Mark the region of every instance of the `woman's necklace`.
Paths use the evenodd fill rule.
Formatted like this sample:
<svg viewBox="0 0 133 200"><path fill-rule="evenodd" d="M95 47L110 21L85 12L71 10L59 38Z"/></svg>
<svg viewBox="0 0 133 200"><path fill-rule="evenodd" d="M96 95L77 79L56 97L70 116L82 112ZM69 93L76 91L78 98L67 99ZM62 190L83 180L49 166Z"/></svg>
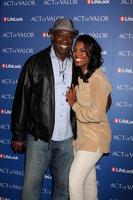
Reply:
<svg viewBox="0 0 133 200"><path fill-rule="evenodd" d="M59 69L59 75L62 76L62 80L64 83L65 73L67 66L67 60L69 59L64 60L66 61L61 61L58 57Z"/></svg>

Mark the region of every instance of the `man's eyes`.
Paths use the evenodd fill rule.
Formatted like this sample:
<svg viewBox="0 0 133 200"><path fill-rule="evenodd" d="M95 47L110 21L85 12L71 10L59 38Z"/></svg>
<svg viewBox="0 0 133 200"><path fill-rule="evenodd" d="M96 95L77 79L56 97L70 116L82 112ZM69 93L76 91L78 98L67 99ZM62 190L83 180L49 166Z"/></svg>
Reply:
<svg viewBox="0 0 133 200"><path fill-rule="evenodd" d="M59 33L55 35L59 38L67 37L73 39L73 35L72 34L68 35L64 35L64 34Z"/></svg>

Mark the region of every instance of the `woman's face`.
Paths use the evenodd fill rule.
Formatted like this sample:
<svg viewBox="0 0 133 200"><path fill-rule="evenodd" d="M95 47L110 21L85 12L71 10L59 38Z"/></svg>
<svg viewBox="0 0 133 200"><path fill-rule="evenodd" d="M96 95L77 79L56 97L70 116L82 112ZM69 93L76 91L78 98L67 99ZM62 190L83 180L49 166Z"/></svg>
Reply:
<svg viewBox="0 0 133 200"><path fill-rule="evenodd" d="M78 41L75 45L73 51L73 56L75 65L81 67L81 71L82 70L84 71L88 69L88 65L90 61L90 57L87 52L82 41Z"/></svg>

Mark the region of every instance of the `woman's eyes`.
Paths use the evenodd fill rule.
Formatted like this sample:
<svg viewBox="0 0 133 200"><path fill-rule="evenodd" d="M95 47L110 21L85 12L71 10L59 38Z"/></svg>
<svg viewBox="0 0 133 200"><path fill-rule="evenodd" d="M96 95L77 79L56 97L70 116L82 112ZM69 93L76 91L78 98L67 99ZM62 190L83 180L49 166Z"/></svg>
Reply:
<svg viewBox="0 0 133 200"><path fill-rule="evenodd" d="M76 50L78 49L73 49L73 53L76 52L86 53L88 52L84 49Z"/></svg>

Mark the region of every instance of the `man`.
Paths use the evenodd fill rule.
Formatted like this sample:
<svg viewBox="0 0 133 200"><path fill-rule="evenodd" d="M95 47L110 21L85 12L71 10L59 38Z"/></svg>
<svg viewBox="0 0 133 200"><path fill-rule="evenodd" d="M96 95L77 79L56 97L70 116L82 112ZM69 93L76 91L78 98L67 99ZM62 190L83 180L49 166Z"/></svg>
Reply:
<svg viewBox="0 0 133 200"><path fill-rule="evenodd" d="M38 200L40 197L44 174L49 166L53 176L53 187L52 200L68 200L68 180L70 167L73 159L73 155L72 142L73 138L72 127L72 122L70 119L70 109L65 96L67 89L71 86L73 70L72 64L71 49L74 37L78 35L78 30L75 29L71 20L63 18L65 19L57 19L52 28L49 29L52 45L38 53L30 57L25 64L21 73L16 90L13 106L11 120L11 125L13 134L12 147L16 152L22 151L27 142L26 163L24 181L22 196L22 200Z"/></svg>

